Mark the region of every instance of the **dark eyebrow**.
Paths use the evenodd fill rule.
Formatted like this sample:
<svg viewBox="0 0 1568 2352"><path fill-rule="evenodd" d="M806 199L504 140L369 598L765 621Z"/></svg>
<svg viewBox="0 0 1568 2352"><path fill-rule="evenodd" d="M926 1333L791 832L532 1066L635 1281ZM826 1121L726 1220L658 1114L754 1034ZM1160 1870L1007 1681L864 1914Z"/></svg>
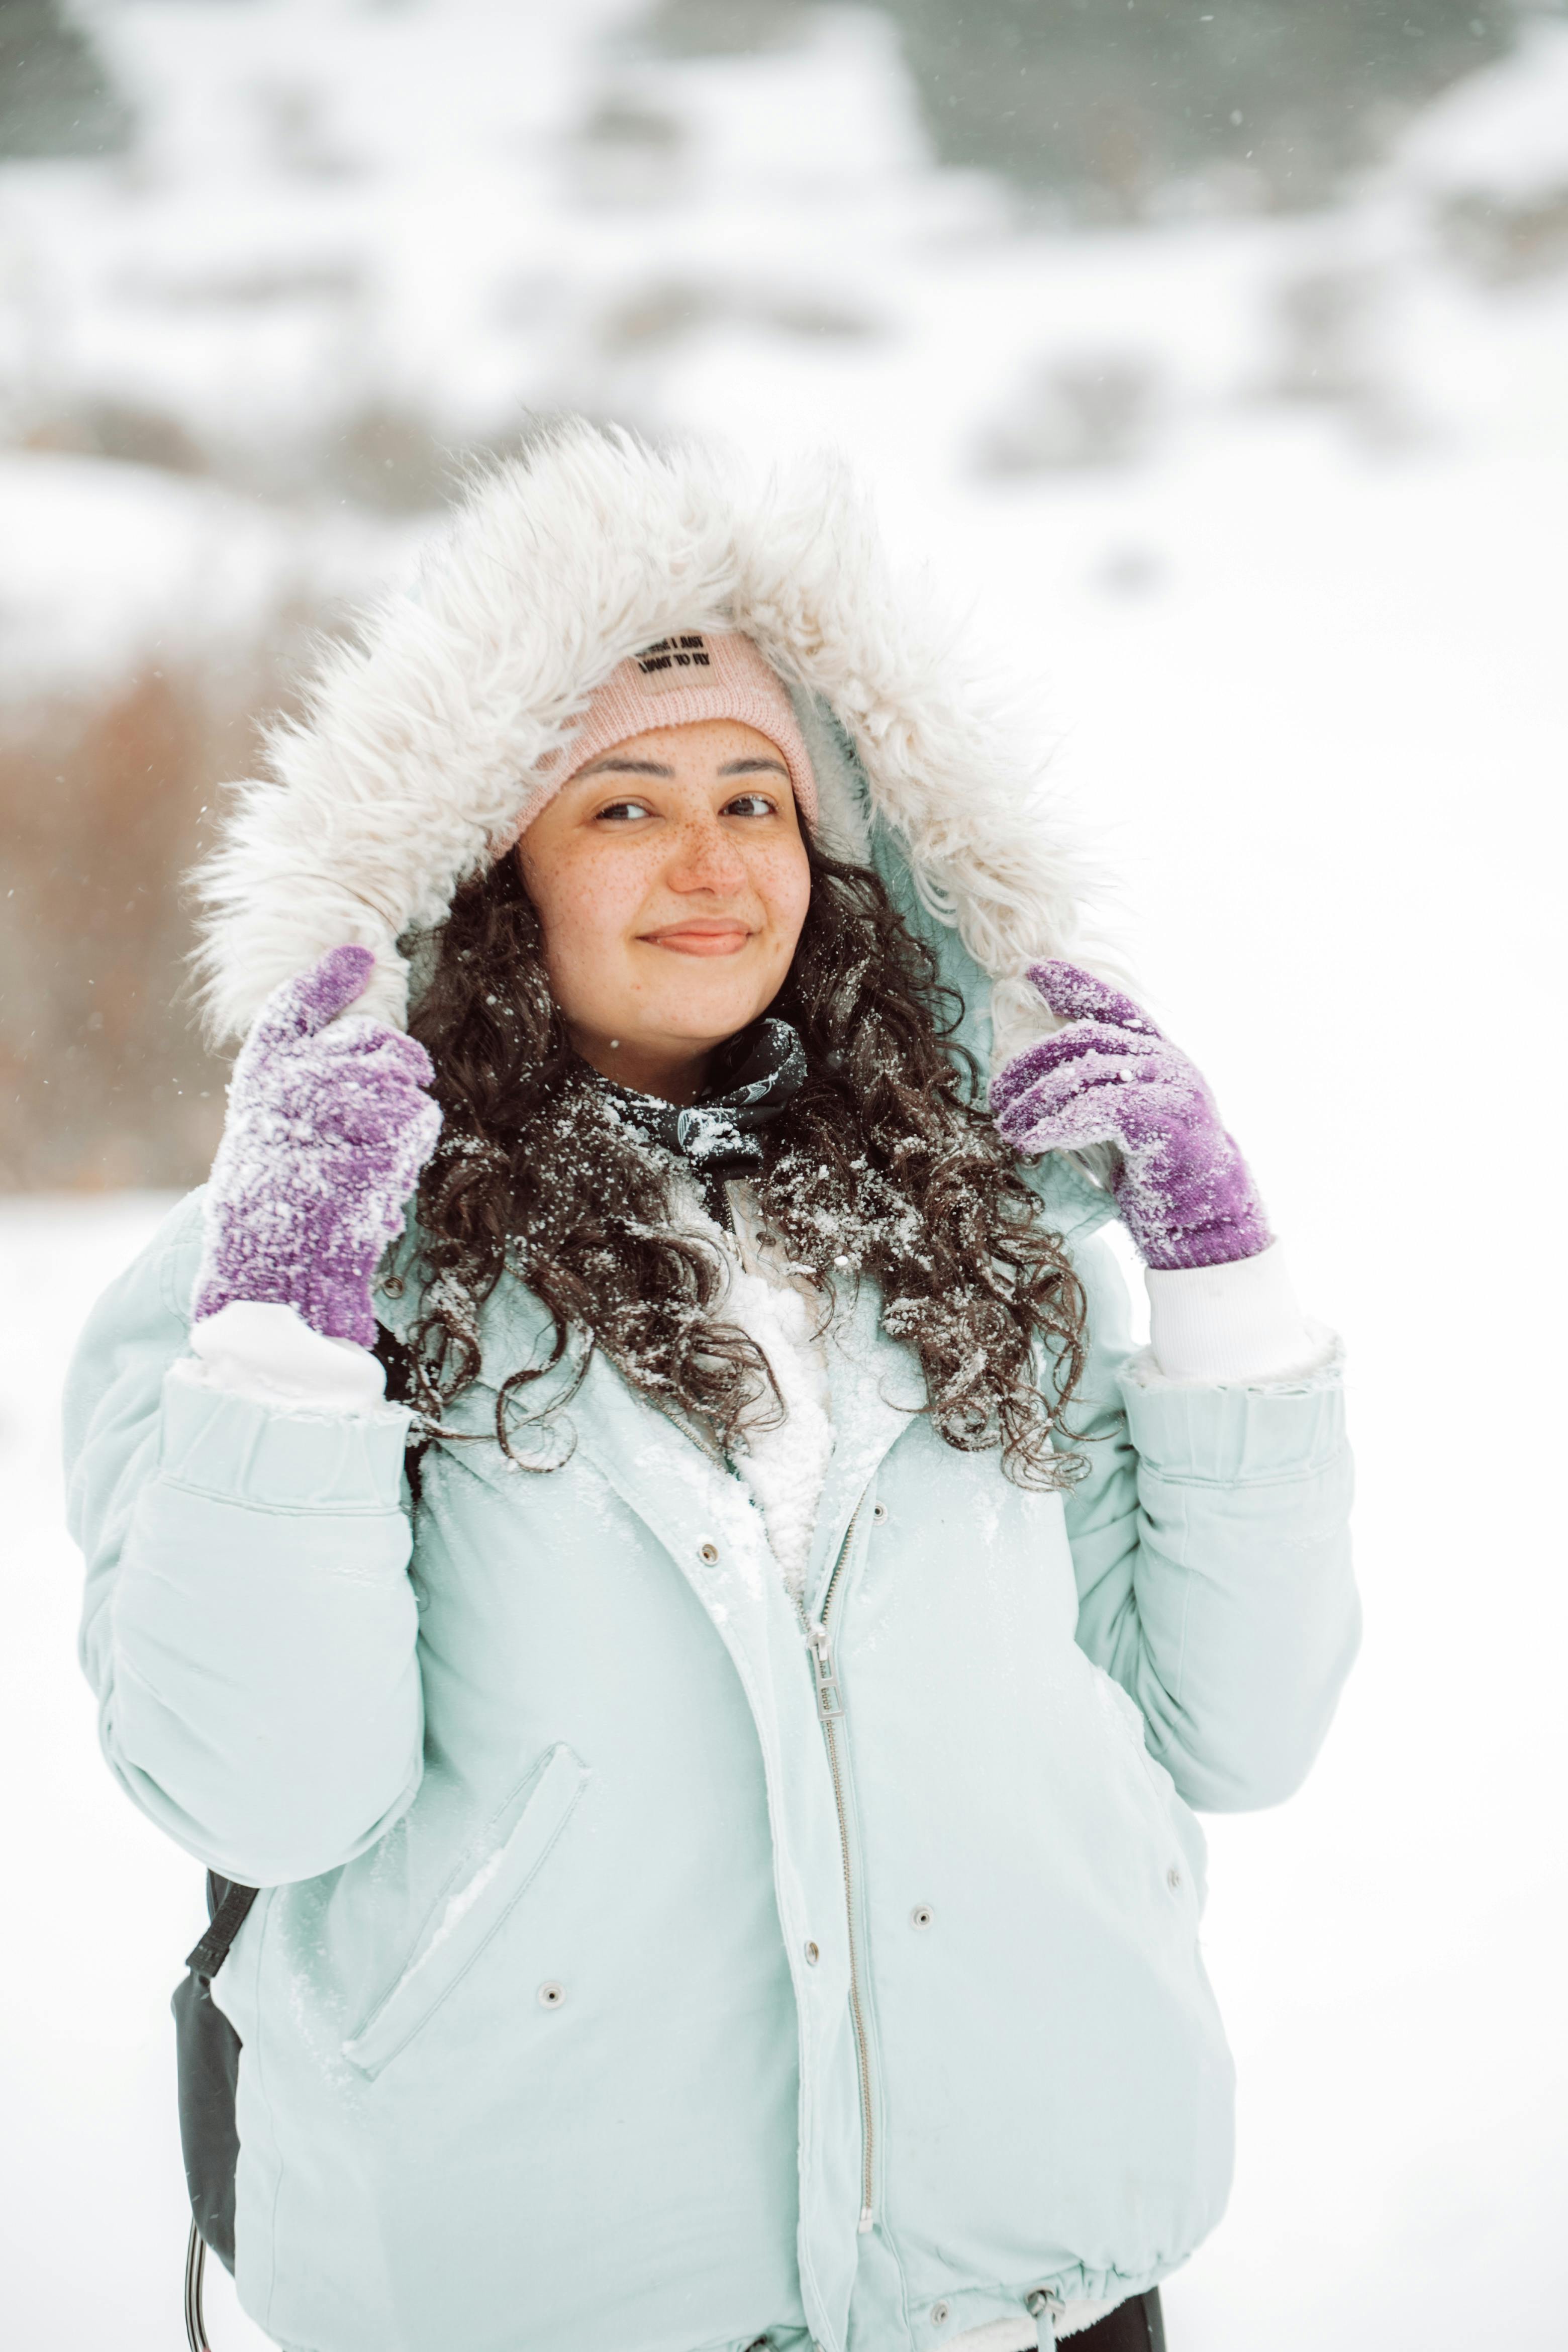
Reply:
<svg viewBox="0 0 1568 2352"><path fill-rule="evenodd" d="M650 761L619 759L610 756L593 763L580 772L584 776L605 772L670 778L675 772L669 767Z"/></svg>
<svg viewBox="0 0 1568 2352"><path fill-rule="evenodd" d="M758 758L744 758L727 763L718 772L721 779L760 772L776 772L788 776L787 767L781 761Z"/></svg>

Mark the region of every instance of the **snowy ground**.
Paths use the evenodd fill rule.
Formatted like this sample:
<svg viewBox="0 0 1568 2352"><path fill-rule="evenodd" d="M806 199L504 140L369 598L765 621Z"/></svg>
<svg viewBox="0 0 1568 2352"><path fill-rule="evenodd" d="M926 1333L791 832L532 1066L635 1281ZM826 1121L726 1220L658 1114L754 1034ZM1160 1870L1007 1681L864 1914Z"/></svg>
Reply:
<svg viewBox="0 0 1568 2352"><path fill-rule="evenodd" d="M832 10L814 57L626 68L624 86L687 125L680 184L624 202L605 153L564 132L505 214L512 310L485 310L480 257L445 291L449 407L484 415L510 336L531 355L508 378L660 421L717 422L754 446L829 436L872 474L895 538L927 553L1041 693L1060 743L1057 766L1121 879L1117 927L1156 1007L1204 1062L1262 1176L1310 1309L1342 1324L1352 1348L1368 1642L1339 1723L1308 1790L1280 1813L1215 1824L1207 1950L1241 2063L1241 2171L1227 2222L1168 2292L1173 2352L1467 2352L1474 2343L1568 2345L1568 2032L1560 1990L1568 1909L1558 1688L1568 1629L1556 1486L1564 1402L1559 1252L1562 811L1568 757L1562 551L1568 531L1568 278L1455 260L1442 224L1479 184L1539 208L1568 171L1563 33L1434 111L1391 167L1331 214L1293 223L1185 218L1090 237L1019 234L985 184L929 172L879 21ZM15 1304L0 1377L0 1475L15 1591L0 1703L9 1807L0 2314L15 2341L154 2352L177 2343L182 2212L166 1998L200 1914L196 1873L133 1814L102 1771L71 1654L78 1567L58 1523L53 1417L68 1339L91 1297L151 1226L156 1203L113 1198L0 1208L0 1294ZM196 184L201 134L236 147L220 110L193 107L191 26L231 55L264 15L169 4L119 12L166 61L166 173L79 240L76 283L160 186ZM352 8L321 8L295 61L334 51L312 137L374 140L377 116L342 66ZM145 371L169 370L169 335L123 270L119 307L80 308ZM374 191L345 173L284 229L371 234ZM493 188L459 141L427 135L418 171L480 215ZM563 124L604 94L566 43L530 101ZM196 429L245 354L210 336L179 378ZM404 240L405 290L377 318L417 322L432 248ZM411 42L431 10L369 11L367 43ZM239 194L202 216L210 246L240 250ZM504 31L524 15L452 0L450 23ZM217 2352L258 2340L222 2298L215 2292ZM662 285L647 332L604 323ZM249 384L286 360L251 339ZM810 103L816 143L783 136Z"/></svg>

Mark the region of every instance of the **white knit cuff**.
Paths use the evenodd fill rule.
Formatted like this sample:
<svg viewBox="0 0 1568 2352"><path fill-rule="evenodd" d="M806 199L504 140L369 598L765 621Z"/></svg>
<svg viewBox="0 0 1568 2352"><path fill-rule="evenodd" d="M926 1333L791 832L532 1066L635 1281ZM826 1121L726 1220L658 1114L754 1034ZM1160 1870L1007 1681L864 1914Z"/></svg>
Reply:
<svg viewBox="0 0 1568 2352"><path fill-rule="evenodd" d="M1222 1384L1276 1379L1317 1369L1331 1350L1332 1339L1303 1319L1278 1242L1254 1256L1213 1267L1144 1271L1151 1308L1150 1349L1162 1373L1170 1380Z"/></svg>
<svg viewBox="0 0 1568 2352"><path fill-rule="evenodd" d="M264 1404L357 1414L384 1411L384 1373L380 1361L366 1349L351 1340L325 1338L307 1324L291 1306L236 1300L192 1327L191 1345L203 1385L224 1389Z"/></svg>

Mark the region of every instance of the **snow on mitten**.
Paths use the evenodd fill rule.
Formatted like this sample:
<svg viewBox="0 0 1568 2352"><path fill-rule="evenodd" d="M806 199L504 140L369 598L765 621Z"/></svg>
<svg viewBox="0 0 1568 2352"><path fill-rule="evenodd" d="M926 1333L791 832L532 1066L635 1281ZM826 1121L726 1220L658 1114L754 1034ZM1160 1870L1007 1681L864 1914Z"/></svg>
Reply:
<svg viewBox="0 0 1568 2352"><path fill-rule="evenodd" d="M1047 1004L1068 1025L1015 1055L992 1082L991 1103L1001 1133L1026 1156L1110 1142L1121 1158L1112 1187L1119 1212L1146 1265L1164 1270L1225 1265L1259 1255L1273 1240L1247 1162L1222 1125L1211 1093L1196 1067L1129 998L1069 962L1052 961L1031 966L1029 976Z"/></svg>
<svg viewBox="0 0 1568 2352"><path fill-rule="evenodd" d="M205 1244L195 1296L194 1319L205 1319L236 1300L288 1305L321 1335L373 1345L377 1331L370 1288L381 1255L402 1229L405 1206L440 1132L441 1112L424 1091L435 1074L419 1043L369 1016L337 1017L362 993L375 961L364 947L344 945L326 952L310 971L280 985L267 1001L235 1064L226 1123L205 1202Z"/></svg>

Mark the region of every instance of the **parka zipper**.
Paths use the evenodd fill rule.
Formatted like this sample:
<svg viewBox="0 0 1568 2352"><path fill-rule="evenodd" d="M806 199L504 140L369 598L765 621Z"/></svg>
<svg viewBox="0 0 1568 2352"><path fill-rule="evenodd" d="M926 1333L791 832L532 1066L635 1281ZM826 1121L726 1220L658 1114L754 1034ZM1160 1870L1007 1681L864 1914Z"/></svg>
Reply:
<svg viewBox="0 0 1568 2352"><path fill-rule="evenodd" d="M832 1653L830 1615L865 1498L862 1495L850 1519L825 1593L820 1616L814 1623L802 1603L800 1612L812 1657L818 1715L823 1729L837 1816L846 1910L849 1966L849 2002L856 2045L862 2128L862 2205L858 2228L862 2234L872 2229L875 2142L868 2045L861 1976L860 1944L843 1764L837 1730L845 1717Z"/></svg>

